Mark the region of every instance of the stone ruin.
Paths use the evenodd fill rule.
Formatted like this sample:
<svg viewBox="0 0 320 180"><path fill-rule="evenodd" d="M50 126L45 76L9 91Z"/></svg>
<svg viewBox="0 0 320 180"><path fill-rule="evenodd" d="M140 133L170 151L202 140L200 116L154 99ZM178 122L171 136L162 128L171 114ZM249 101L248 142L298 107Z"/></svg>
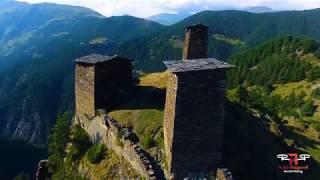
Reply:
<svg viewBox="0 0 320 180"><path fill-rule="evenodd" d="M197 24L193 26L188 27L186 31L185 45L182 60L166 61L164 62L170 72L167 87L164 120L164 136L165 150L169 173L172 179L180 179L197 177L208 174L215 174L220 162L222 150L222 144L224 129L224 96L226 84L226 70L232 66L222 61L217 60L213 58L207 58L208 31L206 26Z"/></svg>
<svg viewBox="0 0 320 180"><path fill-rule="evenodd" d="M75 73L75 78L76 114L85 115L92 118L92 117L96 116L96 109L110 109L120 102L126 91L130 89L133 85L132 67L130 59L124 58L117 56L105 56L97 54L91 54L91 55L79 58L75 60L76 64Z"/></svg>
<svg viewBox="0 0 320 180"><path fill-rule="evenodd" d="M102 112L98 115L92 119L88 119L84 117L79 116L75 118L75 123L81 125L88 133L91 139L95 143L101 143L106 144L107 148L113 150L117 155L122 157L142 176L148 179L164 179L163 173L161 169L152 157L138 145L138 141L136 139L136 134L126 127L122 125L114 119Z"/></svg>
<svg viewBox="0 0 320 180"><path fill-rule="evenodd" d="M224 96L226 84L226 70L232 66L226 63L213 58L207 58L208 44L208 27L198 24L193 26L187 27L182 60L164 61L169 73L170 71L167 87L164 115L164 136L165 152L168 169L166 174L168 179L182 179L186 178L197 179L204 177L209 174L216 176L220 161L222 150L222 144L224 129ZM76 79L75 83L76 107L76 112L75 121L83 127L90 135L94 141L98 141L105 144L119 155L124 157L140 174L149 179L163 179L155 171L151 162L153 162L152 158L142 149L134 141L130 130L121 126L117 121L105 115L98 115L97 110L102 109L107 111L111 109L119 102L121 102L122 96L135 84L132 75L132 69L131 60L115 56L106 56L94 54L76 60ZM120 128L124 134L123 139L124 147L120 147L115 143L115 139Z"/></svg>

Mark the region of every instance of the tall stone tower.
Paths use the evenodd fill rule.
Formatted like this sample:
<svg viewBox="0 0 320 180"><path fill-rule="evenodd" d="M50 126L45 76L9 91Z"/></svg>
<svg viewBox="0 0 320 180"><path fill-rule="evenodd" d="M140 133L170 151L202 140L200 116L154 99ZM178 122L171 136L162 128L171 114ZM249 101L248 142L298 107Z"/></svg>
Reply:
<svg viewBox="0 0 320 180"><path fill-rule="evenodd" d="M97 109L104 109L108 110L113 108L116 103L121 100L121 96L127 90L133 85L132 69L131 60L124 58L116 56L105 56L96 54L92 54L84 57L79 58L75 60L76 64L75 77L75 87L76 115L85 115L89 117L95 117Z"/></svg>
<svg viewBox="0 0 320 180"><path fill-rule="evenodd" d="M197 25L190 26L186 28L185 43L184 42L183 54L183 58L181 58L185 60L188 59L196 59L205 58L207 57L208 41L208 35L207 37L208 31L208 27L201 24L195 24Z"/></svg>
<svg viewBox="0 0 320 180"><path fill-rule="evenodd" d="M175 179L182 179L185 177L198 177L199 174L210 174L215 172L220 161L223 135L224 129L224 97L226 82L226 71L231 65L213 58L206 58L207 54L207 27L200 25L187 27L185 42L183 60L167 61L164 62L170 73L167 88L164 121L164 137L165 149L169 173Z"/></svg>

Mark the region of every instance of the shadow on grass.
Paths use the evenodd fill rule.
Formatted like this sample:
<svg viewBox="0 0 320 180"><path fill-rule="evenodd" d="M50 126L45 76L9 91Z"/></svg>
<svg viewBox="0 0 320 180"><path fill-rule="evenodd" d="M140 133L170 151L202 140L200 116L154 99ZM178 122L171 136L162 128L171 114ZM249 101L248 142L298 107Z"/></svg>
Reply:
<svg viewBox="0 0 320 180"><path fill-rule="evenodd" d="M115 107L111 110L130 110L149 109L155 109L162 110L164 109L165 97L165 90L149 86L136 86L134 89L127 94L123 96L121 102Z"/></svg>
<svg viewBox="0 0 320 180"><path fill-rule="evenodd" d="M316 179L320 177L320 164L313 160L308 160L308 164L311 169L303 174L283 174L278 168L282 161L276 158L277 154L293 153L304 153L293 147L288 147L283 138L272 133L269 129L269 124L267 119L254 117L244 108L239 105L227 102L226 107L226 114L225 135L223 151L222 164L223 167L229 168L235 178L239 180L271 180L282 179L286 180L304 179ZM298 140L311 147L315 143L311 140L295 135Z"/></svg>

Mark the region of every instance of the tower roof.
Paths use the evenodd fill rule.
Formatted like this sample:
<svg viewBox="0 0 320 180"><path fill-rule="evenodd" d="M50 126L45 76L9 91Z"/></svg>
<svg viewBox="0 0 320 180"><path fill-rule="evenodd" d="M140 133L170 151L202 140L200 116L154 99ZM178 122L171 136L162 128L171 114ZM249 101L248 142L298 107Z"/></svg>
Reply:
<svg viewBox="0 0 320 180"><path fill-rule="evenodd" d="M234 66L227 63L223 61L218 60L214 58L208 58L204 59L194 59L182 60L164 61L164 63L170 72L177 72L196 71L202 70L217 69L229 68L234 67Z"/></svg>
<svg viewBox="0 0 320 180"><path fill-rule="evenodd" d="M77 63L78 63L95 64L104 62L116 59L118 59L131 61L133 60L129 59L117 56L118 55L110 56L98 54L89 54L91 55L84 56L80 58L78 58L74 61Z"/></svg>

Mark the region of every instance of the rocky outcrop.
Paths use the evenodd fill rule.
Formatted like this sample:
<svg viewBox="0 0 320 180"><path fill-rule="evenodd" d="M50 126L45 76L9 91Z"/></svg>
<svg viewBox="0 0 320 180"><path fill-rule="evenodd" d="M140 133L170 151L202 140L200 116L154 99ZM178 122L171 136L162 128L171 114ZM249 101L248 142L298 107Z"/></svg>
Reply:
<svg viewBox="0 0 320 180"><path fill-rule="evenodd" d="M45 134L47 129L44 124L43 121L47 121L46 118L42 118L38 112L35 112L33 115L26 117L23 113L20 118L15 115L9 115L9 117L3 122L1 123L5 123L2 129L0 129L1 135L10 139L22 140L29 143L36 144L42 144L46 142L47 140L47 134Z"/></svg>
<svg viewBox="0 0 320 180"><path fill-rule="evenodd" d="M233 180L233 177L231 173L228 169L224 168L218 168L217 171L216 180Z"/></svg>
<svg viewBox="0 0 320 180"><path fill-rule="evenodd" d="M124 127L115 120L108 116L104 114L95 117L91 120L84 116L76 116L74 120L76 124L80 124L88 133L94 143L104 143L108 148L113 150L117 155L122 157L142 176L148 179L164 179L164 175L162 169L158 166L153 158L145 151L141 148L137 142L136 135L128 128Z"/></svg>

